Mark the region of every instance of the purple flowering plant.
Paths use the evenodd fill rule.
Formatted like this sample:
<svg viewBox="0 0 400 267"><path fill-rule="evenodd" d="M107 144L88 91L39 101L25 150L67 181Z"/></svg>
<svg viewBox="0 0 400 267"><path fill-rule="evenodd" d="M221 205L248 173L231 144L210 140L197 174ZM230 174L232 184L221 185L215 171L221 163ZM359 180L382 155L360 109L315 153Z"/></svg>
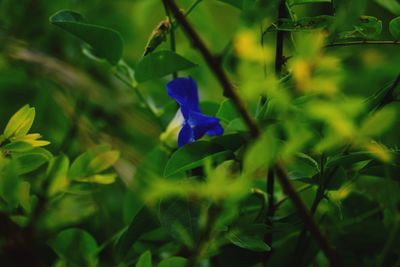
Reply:
<svg viewBox="0 0 400 267"><path fill-rule="evenodd" d="M200 108L197 84L191 77L183 77L181 78L177 78L171 81L167 85L167 89L168 95L178 103L180 107L180 111L183 116L183 124L178 136L178 146L180 147L199 139L205 135L214 136L222 135L224 131L218 118L206 115L202 113Z"/></svg>

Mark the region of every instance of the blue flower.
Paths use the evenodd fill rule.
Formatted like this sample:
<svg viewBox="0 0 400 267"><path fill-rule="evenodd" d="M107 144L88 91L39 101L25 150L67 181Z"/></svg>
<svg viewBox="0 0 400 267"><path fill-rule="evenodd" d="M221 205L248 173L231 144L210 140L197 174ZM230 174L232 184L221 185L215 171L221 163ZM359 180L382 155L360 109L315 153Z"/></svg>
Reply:
<svg viewBox="0 0 400 267"><path fill-rule="evenodd" d="M178 146L181 147L198 139L205 135L214 136L222 135L224 130L220 124L219 119L215 117L206 115L201 112L199 104L198 91L196 83L192 78L188 77L186 78L178 78L171 81L167 84L168 95L175 100L180 106L180 110L183 116L183 124L178 136Z"/></svg>

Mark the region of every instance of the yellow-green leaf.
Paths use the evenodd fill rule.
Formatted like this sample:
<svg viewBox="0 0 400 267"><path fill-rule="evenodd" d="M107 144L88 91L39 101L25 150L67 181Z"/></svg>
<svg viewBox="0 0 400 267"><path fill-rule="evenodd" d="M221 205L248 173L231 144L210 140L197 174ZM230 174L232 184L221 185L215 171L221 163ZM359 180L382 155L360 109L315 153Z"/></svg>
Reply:
<svg viewBox="0 0 400 267"><path fill-rule="evenodd" d="M16 112L11 118L7 124L3 134L5 138L9 138L17 133L20 135L25 132L25 135L28 132L33 122L33 121L35 114L35 110L28 105L25 105Z"/></svg>
<svg viewBox="0 0 400 267"><path fill-rule="evenodd" d="M372 137L381 135L383 133L389 129L393 124L396 119L397 111L396 113L396 108L392 106L388 106L384 108L380 110L379 110L366 119L363 123L360 130L360 133L365 136L369 136Z"/></svg>
<svg viewBox="0 0 400 267"><path fill-rule="evenodd" d="M115 150L111 150L100 154L90 161L89 167L92 172L94 173L98 173L112 166L118 159L120 155L120 152Z"/></svg>
<svg viewBox="0 0 400 267"><path fill-rule="evenodd" d="M78 178L75 180L82 182L90 183L105 184L110 184L115 182L117 175L115 174L96 174L98 175L94 175L87 177L82 178Z"/></svg>

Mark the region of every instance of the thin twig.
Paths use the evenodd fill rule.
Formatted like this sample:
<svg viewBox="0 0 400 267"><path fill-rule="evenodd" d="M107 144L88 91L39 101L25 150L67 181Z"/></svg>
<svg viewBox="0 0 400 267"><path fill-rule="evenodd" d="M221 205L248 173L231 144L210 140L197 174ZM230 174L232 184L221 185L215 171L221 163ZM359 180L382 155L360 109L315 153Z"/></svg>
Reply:
<svg viewBox="0 0 400 267"><path fill-rule="evenodd" d="M202 255L207 247L207 245L209 241L210 240L214 230L214 227L220 214L222 210L220 206L216 205L214 205L209 208L208 215L207 223L204 228L203 232L200 236L200 240L198 241L197 245L193 251L192 255L189 259L186 265L186 267L196 267L199 260Z"/></svg>
<svg viewBox="0 0 400 267"><path fill-rule="evenodd" d="M274 192L275 176L274 171L272 168L268 173L266 181L266 189L269 197L268 208L266 222L271 228L273 227L272 220L275 213L274 200ZM285 34L284 31L278 30L276 34L276 40L275 63L275 75L280 78L284 62L284 57L283 53L284 45L284 38ZM281 0L279 4L278 13L278 20L287 17L286 2L287 1ZM273 241L272 231L265 235L265 240L272 248L272 239ZM265 263L270 256L272 251L268 251L266 254ZM265 99L263 103L265 105Z"/></svg>
<svg viewBox="0 0 400 267"><path fill-rule="evenodd" d="M175 27L171 27L169 31L170 39L170 45L171 51L176 52L175 32ZM168 7L165 2L164 0L162 0L162 1L165 11L166 16L167 16L170 23L172 22L172 17L169 11ZM178 77L178 72L176 71L177 72L173 72L172 76L174 80L175 79Z"/></svg>
<svg viewBox="0 0 400 267"><path fill-rule="evenodd" d="M336 42L328 44L325 46L326 48L333 47L343 46L362 45L400 45L400 41L398 40L391 41L389 40L382 40L378 41L378 40L375 41L371 40L369 41L365 40L363 40L361 41L340 42Z"/></svg>
<svg viewBox="0 0 400 267"><path fill-rule="evenodd" d="M276 55L275 62L275 72L278 77L281 75L283 65L285 60L283 54L284 40L284 36L285 32L280 30L277 30L276 43L276 48L275 57ZM286 5L286 1L281 0L279 6L278 15L278 19L281 19L286 17L287 16Z"/></svg>
<svg viewBox="0 0 400 267"><path fill-rule="evenodd" d="M171 11L174 15L177 21L182 27L185 33L192 43L200 52L220 83L224 90L224 94L229 98L230 98L239 113L248 127L252 138L257 139L261 133L260 129L253 118L248 112L244 104L235 90L231 82L219 63L206 46L192 26L180 10L173 0L165 0ZM324 236L300 197L295 190L291 183L287 173L281 163L277 163L275 167L278 179L287 195L291 198L299 214L303 219L306 226L318 243L332 266L338 266L336 255L325 236Z"/></svg>
<svg viewBox="0 0 400 267"><path fill-rule="evenodd" d="M304 225L313 236L326 256L329 262L331 267L339 266L338 260L335 252L324 235L323 235L310 212L300 197L294 189L289 180L288 175L286 171L281 164L276 164L276 171L278 179L279 179L283 189L286 194L291 197L292 201L303 221Z"/></svg>

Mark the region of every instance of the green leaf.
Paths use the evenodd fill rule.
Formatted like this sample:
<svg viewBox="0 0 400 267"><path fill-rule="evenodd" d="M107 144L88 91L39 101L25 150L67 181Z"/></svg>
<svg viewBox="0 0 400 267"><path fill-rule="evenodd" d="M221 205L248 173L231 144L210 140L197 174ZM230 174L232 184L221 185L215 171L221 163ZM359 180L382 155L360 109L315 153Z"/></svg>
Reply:
<svg viewBox="0 0 400 267"><path fill-rule="evenodd" d="M282 31L289 31L293 32L302 31L307 31L328 28L332 24L334 17L326 15L322 15L314 17L307 17L301 18L295 21L288 19L281 19L275 24L274 24L267 29L268 32L279 30Z"/></svg>
<svg viewBox="0 0 400 267"><path fill-rule="evenodd" d="M135 266L136 267L152 267L151 251L145 251L145 252L141 254L138 261Z"/></svg>
<svg viewBox="0 0 400 267"><path fill-rule="evenodd" d="M246 143L246 141L245 134L240 133L237 133L233 134L229 134L221 136L216 137L211 140L211 142L215 144L233 152L240 148L240 147Z"/></svg>
<svg viewBox="0 0 400 267"><path fill-rule="evenodd" d="M390 128L396 120L397 114L397 109L393 106L387 106L375 112L371 115L363 122L361 126L360 133L365 136L375 137L380 135L390 129Z"/></svg>
<svg viewBox="0 0 400 267"><path fill-rule="evenodd" d="M158 267L182 267L186 266L187 262L187 259L180 257L175 256L167 259L162 260L158 265Z"/></svg>
<svg viewBox="0 0 400 267"><path fill-rule="evenodd" d="M5 138L9 138L13 136L22 136L26 135L29 131L33 123L35 115L35 109L30 107L29 105L25 105L14 114L11 118L7 124L3 134Z"/></svg>
<svg viewBox="0 0 400 267"><path fill-rule="evenodd" d="M235 245L242 248L254 251L262 252L266 251L270 251L271 249L262 239L263 236L254 236L243 233L239 231L230 231L226 236L229 241Z"/></svg>
<svg viewBox="0 0 400 267"><path fill-rule="evenodd" d="M128 253L131 248L141 235L149 231L159 225L147 207L143 206L141 209L132 220L127 229L121 236L117 242L116 247L118 254L121 259L125 259Z"/></svg>
<svg viewBox="0 0 400 267"><path fill-rule="evenodd" d="M99 145L90 149L86 152L77 157L71 166L69 173L69 177L72 179L83 179L89 176L92 176L110 167L117 160L119 156L119 152L114 150L110 150L110 145Z"/></svg>
<svg viewBox="0 0 400 267"><path fill-rule="evenodd" d="M68 32L74 35L91 46L95 55L102 58L106 59L110 64L115 65L118 63L122 56L123 50L123 41L121 35L116 31L110 28L86 23L82 15L76 12L67 10L63 10L58 12L50 17L50 22Z"/></svg>
<svg viewBox="0 0 400 267"><path fill-rule="evenodd" d="M353 152L346 155L341 155L333 157L329 159L325 166L325 168L334 168L338 166L347 167L359 162L368 160L372 159L372 156L370 152L362 151L360 152Z"/></svg>
<svg viewBox="0 0 400 267"><path fill-rule="evenodd" d="M391 20L389 26L389 30L391 34L394 38L396 40L400 40L400 16Z"/></svg>
<svg viewBox="0 0 400 267"><path fill-rule="evenodd" d="M347 174L344 168L340 166L341 167L336 168L334 173L330 172L326 172L323 177L322 180L326 181L328 179L327 175L332 175L329 179L329 183L327 184L326 189L331 190L338 190L347 180ZM313 175L311 178L307 177L298 179L297 180L304 182L304 183L317 186L321 184L321 176L319 172L318 174Z"/></svg>
<svg viewBox="0 0 400 267"><path fill-rule="evenodd" d="M398 0L375 0L376 4L377 3L391 12L396 15L400 15L400 2L399 4Z"/></svg>
<svg viewBox="0 0 400 267"><path fill-rule="evenodd" d="M93 159L89 162L89 167L92 173L99 173L104 170L108 169L110 167L119 159L120 153L120 152L115 150L111 150L106 152L105 152L98 155Z"/></svg>
<svg viewBox="0 0 400 267"><path fill-rule="evenodd" d="M98 246L96 240L87 232L83 230L75 228L64 230L59 233L54 237L48 241L49 245L59 257L74 266L95 266L97 261L96 257L98 250Z"/></svg>
<svg viewBox="0 0 400 267"><path fill-rule="evenodd" d="M18 196L18 192L20 183L20 179L17 174L15 165L12 161L7 161L7 163L0 168L0 199L6 202L8 207L13 209L17 207L19 203Z"/></svg>
<svg viewBox="0 0 400 267"><path fill-rule="evenodd" d="M47 179L49 180L48 195L51 196L55 195L57 193L61 192L66 189L69 184L69 180L67 176L69 167L69 158L64 155L60 155L50 160L49 165L47 171Z"/></svg>
<svg viewBox="0 0 400 267"><path fill-rule="evenodd" d="M92 183L103 184L109 184L114 183L117 177L117 175L112 173L110 174L98 174L86 177L79 178L75 179L80 182Z"/></svg>
<svg viewBox="0 0 400 267"><path fill-rule="evenodd" d="M25 174L35 170L50 160L52 157L51 153L44 149L40 148L35 148L27 152L16 154L14 154L14 158L18 167L17 166L17 171L19 175Z"/></svg>
<svg viewBox="0 0 400 267"><path fill-rule="evenodd" d="M211 142L205 141L198 141L193 143L186 145L175 152L168 161L165 168L164 172L164 176L167 177L171 176L175 174L201 166L206 160L210 159L227 158L232 156L232 152L226 150L222 147L217 146Z"/></svg>
<svg viewBox="0 0 400 267"><path fill-rule="evenodd" d="M49 205L41 220L41 224L44 229L48 229L52 231L71 225L76 225L82 222L86 218L90 218L99 207L94 201L91 193L92 191L86 190L88 191L77 190L73 191L72 187L69 194L62 194L58 195L49 202ZM93 187L90 189L93 190Z"/></svg>
<svg viewBox="0 0 400 267"><path fill-rule="evenodd" d="M181 242L187 247L192 248L197 241L199 236L199 228L198 224L199 218L199 212L193 203L186 200L166 200L160 202L159 207L159 216L161 224L163 227L172 237Z"/></svg>
<svg viewBox="0 0 400 267"><path fill-rule="evenodd" d="M223 2L227 4L231 5L237 8L242 9L243 5L243 0L219 0L217 1Z"/></svg>
<svg viewBox="0 0 400 267"><path fill-rule="evenodd" d="M31 199L30 190L31 186L30 183L24 181L19 184L18 192L18 196L19 202L21 206L28 215L32 210L32 203Z"/></svg>
<svg viewBox="0 0 400 267"><path fill-rule="evenodd" d="M230 100L226 100L221 103L221 104L218 111L217 110L216 117L217 117L223 121L223 122L228 124L228 123L237 118L239 118L239 114L237 112L235 107Z"/></svg>
<svg viewBox="0 0 400 267"><path fill-rule="evenodd" d="M275 140L275 136L272 131L267 131L254 143L249 147L245 155L243 165L243 169L244 173L249 174L260 171L264 172L268 169L276 155L277 151L277 141Z"/></svg>
<svg viewBox="0 0 400 267"><path fill-rule="evenodd" d="M15 141L17 142L12 142L4 146L4 148L6 151L13 152L26 152L34 148L33 147L31 144L21 141Z"/></svg>
<svg viewBox="0 0 400 267"><path fill-rule="evenodd" d="M301 5L305 4L322 3L330 3L333 1L329 0L289 0L288 2L290 6Z"/></svg>
<svg viewBox="0 0 400 267"><path fill-rule="evenodd" d="M377 19L376 17L370 16L362 16L358 19L358 23L354 25L353 26L354 29L350 31L346 31L339 33L339 38L343 39L356 38L374 38L381 34L382 30L382 21Z"/></svg>
<svg viewBox="0 0 400 267"><path fill-rule="evenodd" d="M171 51L158 51L142 58L138 64L136 70L135 76L138 82L142 82L154 79L160 78L169 74L179 71L195 67L197 66L196 64L175 53Z"/></svg>
<svg viewBox="0 0 400 267"><path fill-rule="evenodd" d="M125 195L122 206L123 218L124 224L128 225L143 207L143 204L140 198L137 193L130 190L127 190L125 194Z"/></svg>

